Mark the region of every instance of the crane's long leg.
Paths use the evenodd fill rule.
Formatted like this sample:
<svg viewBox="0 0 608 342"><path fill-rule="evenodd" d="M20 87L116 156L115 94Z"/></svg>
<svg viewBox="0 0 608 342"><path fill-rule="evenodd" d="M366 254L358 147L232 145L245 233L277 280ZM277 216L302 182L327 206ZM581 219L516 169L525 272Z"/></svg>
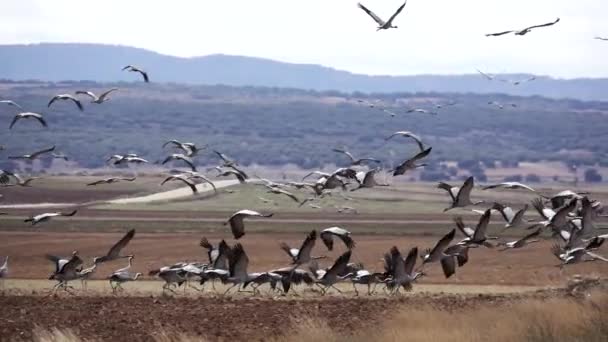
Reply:
<svg viewBox="0 0 608 342"><path fill-rule="evenodd" d="M255 293L255 289L254 291L250 291L244 290L244 287L240 286L239 285L238 290L237 292L246 293L253 293L251 292Z"/></svg>
<svg viewBox="0 0 608 342"><path fill-rule="evenodd" d="M189 283L188 285L191 289L192 288L197 291L202 292L204 291L204 287L199 288L194 285Z"/></svg>
<svg viewBox="0 0 608 342"><path fill-rule="evenodd" d="M232 289L238 285L240 284L234 284L226 290L223 294L224 296Z"/></svg>
<svg viewBox="0 0 608 342"><path fill-rule="evenodd" d="M352 285L355 292L355 296L359 296L359 294L355 283L353 282L352 281Z"/></svg>
<svg viewBox="0 0 608 342"><path fill-rule="evenodd" d="M330 286L330 287L336 290L338 293L342 294L344 293L333 285Z"/></svg>

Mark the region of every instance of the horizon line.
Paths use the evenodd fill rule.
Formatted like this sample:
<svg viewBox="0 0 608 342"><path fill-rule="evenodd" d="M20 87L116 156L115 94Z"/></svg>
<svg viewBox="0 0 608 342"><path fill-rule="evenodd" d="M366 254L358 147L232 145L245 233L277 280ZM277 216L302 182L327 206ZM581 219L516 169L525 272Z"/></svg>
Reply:
<svg viewBox="0 0 608 342"><path fill-rule="evenodd" d="M469 73L422 73L400 74L375 74L356 72L350 70L322 64L314 63L307 63L287 61L269 57L249 55L243 55L229 54L218 52L204 55L188 56L181 56L157 51L147 48L121 44L86 42L65 42L46 41L42 42L20 43L0 43L0 47L22 47L52 45L80 45L99 46L134 49L140 50L172 58L190 60L219 56L255 59L272 62L292 65L320 67L340 72L345 72L354 75L373 77L426 77L424 76L445 77L472 76L478 75L482 77L477 70L473 70ZM608 79L608 77L591 77L587 76L567 77L560 77L551 75L530 73L531 72L523 72L495 73L482 70L487 73L494 75L517 76L536 76L534 77L556 80L599 80Z"/></svg>

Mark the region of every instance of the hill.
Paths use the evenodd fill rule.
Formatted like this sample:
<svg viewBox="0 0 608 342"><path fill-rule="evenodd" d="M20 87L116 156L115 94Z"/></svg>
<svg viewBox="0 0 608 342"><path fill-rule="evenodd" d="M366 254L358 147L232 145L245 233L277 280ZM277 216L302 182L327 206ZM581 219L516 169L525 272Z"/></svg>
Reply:
<svg viewBox="0 0 608 342"><path fill-rule="evenodd" d="M555 98L570 98L588 100L608 100L608 94L604 91L608 86L608 79L575 79L567 80L538 76L535 81L515 86L506 82L489 81L477 74L448 76L434 75L402 76L374 76L358 74L317 65L285 63L266 59L239 56L213 55L191 58L180 58L132 47L91 44L46 43L29 45L0 45L0 78L18 80L34 79L48 81L77 80L88 80L100 82L133 81L134 75L120 71L125 64L136 64L149 71L152 81L215 85L278 87L349 92L359 91L368 93L405 92L439 92L462 93L500 93L522 96L538 95ZM532 75L510 74L499 76L504 79L517 80L528 78Z"/></svg>
<svg viewBox="0 0 608 342"><path fill-rule="evenodd" d="M28 120L19 121L12 130L8 130L9 123L17 110L8 106L0 106L0 118L4 125L1 144L6 147L0 154L7 168L16 166L5 160L5 156L29 153L54 144L83 167L101 167L109 155L135 152L152 161L161 160L171 151L160 147L169 139L190 141L211 147L196 158L198 165L213 165L218 159L211 151L216 149L238 159L242 165L258 164L275 166L293 164L306 168L315 168L334 163L346 165L345 157L332 152L332 148L347 147L355 156L380 158L388 170L418 151L416 145L406 139L385 140L386 136L398 130L408 130L419 134L427 145L433 146L428 172L441 161L457 161L475 168L473 161L480 161L489 168L500 160L502 166L524 161L534 162L547 160L590 165L608 166L608 102L594 102L500 95L417 93L393 93L364 96L330 91L322 92L277 88L186 85L136 82L99 84L90 82L52 83L0 83L2 96L17 101L25 110L43 113L49 125L47 130ZM54 94L73 93L77 90L91 90L98 93L111 87L119 87L106 104L90 104L84 97L85 112L79 111L73 103L60 101L47 108L48 101ZM437 111L437 115L407 113L408 108L421 108ZM363 104L359 100L375 103L376 109ZM394 117L378 109L382 107L395 113Z"/></svg>

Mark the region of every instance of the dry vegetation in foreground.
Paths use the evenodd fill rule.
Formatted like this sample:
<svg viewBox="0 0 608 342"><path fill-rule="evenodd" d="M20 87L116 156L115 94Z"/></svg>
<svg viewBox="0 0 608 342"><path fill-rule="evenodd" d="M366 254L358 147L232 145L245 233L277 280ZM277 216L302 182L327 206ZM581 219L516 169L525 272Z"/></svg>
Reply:
<svg viewBox="0 0 608 342"><path fill-rule="evenodd" d="M546 300L533 299L526 302L515 303L510 306L488 307L451 312L436 309L431 306L417 309L405 308L388 318L385 324L378 326L361 328L350 332L336 331L322 320L312 317L292 321L292 328L284 335L273 338L269 341L286 341L290 342L311 341L431 341L486 341L491 340L495 342L509 341L607 341L608 335L608 294L593 292L582 299L568 298L558 298ZM36 327L34 342L69 342L92 341L80 339L72 330L46 330ZM208 339L190 336L184 333L162 330L156 334L154 340L158 342L178 342L209 341Z"/></svg>

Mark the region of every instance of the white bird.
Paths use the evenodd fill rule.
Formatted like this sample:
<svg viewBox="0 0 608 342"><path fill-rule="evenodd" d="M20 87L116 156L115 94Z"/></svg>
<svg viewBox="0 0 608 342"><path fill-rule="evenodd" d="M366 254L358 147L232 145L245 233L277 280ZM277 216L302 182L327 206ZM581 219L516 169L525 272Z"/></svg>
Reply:
<svg viewBox="0 0 608 342"><path fill-rule="evenodd" d="M18 179L19 176L15 173L7 170L0 169L0 184L4 185L5 184L9 183L11 179L11 177Z"/></svg>
<svg viewBox="0 0 608 342"><path fill-rule="evenodd" d="M33 160L39 157L44 154L49 153L55 150L55 146L53 146L30 154L26 154L19 156L10 156L7 158L12 159L20 159Z"/></svg>
<svg viewBox="0 0 608 342"><path fill-rule="evenodd" d="M69 160L68 156L63 153L52 153L52 158L55 159L62 159L67 162Z"/></svg>
<svg viewBox="0 0 608 342"><path fill-rule="evenodd" d="M470 196L472 190L474 186L474 179L471 175L464 183L462 187L459 188L450 186L449 184L441 182L438 185L438 187L447 191L452 201L450 207L444 209L444 213L445 212L454 208L465 207L471 205L476 205L484 203L484 201L472 202Z"/></svg>
<svg viewBox="0 0 608 342"><path fill-rule="evenodd" d="M234 169L230 169L226 170L219 169L218 171L220 172L217 176L217 177L221 177L234 176L238 179L239 183L245 183L248 179L247 175L241 172Z"/></svg>
<svg viewBox="0 0 608 342"><path fill-rule="evenodd" d="M556 211L544 207L543 202L539 199L532 200L532 205L545 220L540 222L539 223L527 228L532 229L538 227L538 226L551 228L554 234L559 236L566 241L570 239L570 233L566 229L569 225L569 215L576 207L577 203L577 199L572 199L569 204L568 204Z"/></svg>
<svg viewBox="0 0 608 342"><path fill-rule="evenodd" d="M7 104L7 105L15 107L22 110L23 108L15 102L11 100L0 100L0 104Z"/></svg>
<svg viewBox="0 0 608 342"><path fill-rule="evenodd" d="M241 238L245 233L244 219L250 217L262 217L267 218L273 216L273 213L267 214L262 214L252 210L244 209L239 211L238 211L231 215L228 221L224 222L224 225L230 224L231 230L233 235L235 239Z"/></svg>
<svg viewBox="0 0 608 342"><path fill-rule="evenodd" d="M56 280L59 282L53 288L53 292L60 288L63 288L64 290L69 292L68 288L72 288L68 284L69 281L78 279L79 273L77 268L82 264L82 260L77 256L78 252L74 251L70 259L62 258L55 256L46 254L46 258L51 261L55 264L55 270L48 280Z"/></svg>
<svg viewBox="0 0 608 342"><path fill-rule="evenodd" d="M90 277L94 274L97 268L97 264L93 262L93 265L87 268L79 270L78 273L78 277L81 281L82 289L86 291L88 288L88 281Z"/></svg>
<svg viewBox="0 0 608 342"><path fill-rule="evenodd" d="M564 249L558 245L554 245L551 249L552 253L561 261L561 266L573 264L581 262L590 261L594 261L598 260L608 262L608 258L602 256L595 253L591 252L584 247L578 247L570 249Z"/></svg>
<svg viewBox="0 0 608 342"><path fill-rule="evenodd" d="M377 159L371 158L363 158L357 159L349 152L345 150L339 149L332 149L332 151L346 155L351 161L351 166L358 165L360 165L365 162L371 162L380 163L381 161Z"/></svg>
<svg viewBox="0 0 608 342"><path fill-rule="evenodd" d="M376 186L389 186L389 184L379 183L377 182L375 178L375 174L380 170L377 169L373 169L366 172L362 172L362 179L359 183L359 187L351 189L351 191L355 191L360 189L363 188L372 188Z"/></svg>
<svg viewBox="0 0 608 342"><path fill-rule="evenodd" d="M382 273L371 273L370 271L363 269L356 271L351 273L346 276L346 278L350 278L356 296L360 295L359 294L356 284L367 285L368 290L366 294L371 295L375 292L375 285L381 282ZM374 288L372 291L371 285L374 284Z"/></svg>
<svg viewBox="0 0 608 342"><path fill-rule="evenodd" d="M437 115L438 113L433 111L425 110L427 109L417 108L409 108L406 113L417 113L433 115Z"/></svg>
<svg viewBox="0 0 608 342"><path fill-rule="evenodd" d="M499 81L512 84L512 85L516 86L521 84L524 83L530 82L536 80L536 76L532 76L525 79L514 80L504 79L500 79Z"/></svg>
<svg viewBox="0 0 608 342"><path fill-rule="evenodd" d="M504 109L504 105L496 101L489 101L488 103L489 105L493 105L497 106L500 110ZM513 103L506 104L511 107L516 108L517 106L517 104Z"/></svg>
<svg viewBox="0 0 608 342"><path fill-rule="evenodd" d="M184 162L195 172L197 171L192 159L189 157L183 154L171 154L162 162L162 166L163 165L173 160L180 160Z"/></svg>
<svg viewBox="0 0 608 342"><path fill-rule="evenodd" d="M93 261L96 264L115 260L123 258L129 258L130 261L133 257L133 255L127 255L121 256L120 253L129 243L135 235L135 229L130 229L121 239L112 246L104 256L94 258Z"/></svg>
<svg viewBox="0 0 608 342"><path fill-rule="evenodd" d="M268 190L267 192L270 193L283 195L288 197L297 203L300 203L300 201L297 196L290 192L279 188L267 186Z"/></svg>
<svg viewBox="0 0 608 342"><path fill-rule="evenodd" d="M111 184L116 183L120 181L125 181L132 182L136 180L136 177L127 178L125 177L109 177L111 178L107 178L95 181L87 184L87 186L94 186L102 184Z"/></svg>
<svg viewBox="0 0 608 342"><path fill-rule="evenodd" d="M345 273L348 264L351 256L352 251L348 250L336 259L334 263L331 268L321 274L321 276L315 282L320 286L325 286L322 289L322 294L325 295L327 291L330 287L334 287L338 292L342 292L333 286L337 282L345 278L339 275Z"/></svg>
<svg viewBox="0 0 608 342"><path fill-rule="evenodd" d="M179 264L172 266L167 266L152 270L149 273L150 276L157 276L166 282L165 283L162 288L163 292L167 290L175 292L171 287L173 285L181 286L186 280L186 273Z"/></svg>
<svg viewBox="0 0 608 342"><path fill-rule="evenodd" d="M333 250L333 237L335 236L341 239L349 250L355 248L355 241L350 237L351 233L345 229L338 227L331 227L325 229L321 231L320 236L322 240L328 249L329 251Z"/></svg>
<svg viewBox="0 0 608 342"><path fill-rule="evenodd" d="M532 192L536 192L536 190L527 185L517 182L503 182L501 183L489 185L482 187L482 190L485 190L498 188L513 189L524 189Z"/></svg>
<svg viewBox="0 0 608 342"><path fill-rule="evenodd" d="M307 236L299 249L291 248L285 243L279 243L280 248L288 254L292 259L293 265L301 265L309 262L314 259L320 259L325 257L312 257L311 252L315 244L317 236L316 230L312 230Z"/></svg>
<svg viewBox="0 0 608 342"><path fill-rule="evenodd" d="M386 138L385 140L389 140L395 136L400 136L407 137L412 139L418 144L420 151L424 151L424 145L422 142L420 137L411 132L407 131L397 131Z"/></svg>
<svg viewBox="0 0 608 342"><path fill-rule="evenodd" d="M393 117L395 117L397 114L390 110L378 104L367 101L366 100L358 99L357 102L360 103L366 104L369 108L376 108L392 116Z"/></svg>
<svg viewBox="0 0 608 342"><path fill-rule="evenodd" d="M524 219L524 215L528 208L527 204L521 209L515 212L512 208L498 203L495 203L492 208L493 209L499 211L506 222L505 226L503 229L503 231L507 229L514 228L523 228L528 221Z"/></svg>
<svg viewBox="0 0 608 342"><path fill-rule="evenodd" d="M551 204L554 209L558 209L564 206L569 200L573 199L582 200L584 196L590 194L587 192L575 192L571 190L565 190L551 196L547 196L541 195L541 197L550 200Z"/></svg>
<svg viewBox="0 0 608 342"><path fill-rule="evenodd" d="M538 228L537 230L529 234L518 240L507 242L500 242L496 245L499 246L504 246L504 248L499 250L500 251L504 251L510 249L516 249L521 248L529 244L538 242L541 240L536 239L532 239L539 236L542 231L542 228Z"/></svg>
<svg viewBox="0 0 608 342"><path fill-rule="evenodd" d="M76 98L70 94L58 94L60 95L55 95L49 102L47 106L48 107L50 107L55 101L60 100L70 100L76 104L80 111L81 111L85 110L81 102Z"/></svg>
<svg viewBox="0 0 608 342"><path fill-rule="evenodd" d="M113 272L108 278L111 287L114 294L118 290L124 290L120 284L131 281L135 281L143 274L139 273L133 273L128 270L132 267L132 261L134 257L132 256L128 256L128 266Z"/></svg>
<svg viewBox="0 0 608 342"><path fill-rule="evenodd" d="M204 237L200 240L199 245L207 250L209 260L209 264L212 268L216 268L227 269L226 265L227 259L218 261L218 257L219 259L222 253L225 259L228 256L226 254L228 246L224 240L219 243L217 247L215 247L210 243L206 237Z"/></svg>
<svg viewBox="0 0 608 342"><path fill-rule="evenodd" d="M89 96L92 100L91 103L93 103L100 104L109 100L111 99L107 96L111 93L118 90L118 88L113 88L109 90L102 93L98 96L93 93L94 92L88 91L76 91L75 94L80 95L85 95Z"/></svg>
<svg viewBox="0 0 608 342"><path fill-rule="evenodd" d="M360 3L358 3L358 7L362 9L364 11L378 24L377 31L381 30L385 29L384 30L392 28L399 28L397 27L392 24L395 18L398 16L405 6L407 2L407 0L406 0L389 19L389 20L385 22L384 20L383 20L373 12Z"/></svg>
<svg viewBox="0 0 608 342"><path fill-rule="evenodd" d="M6 184L3 186L16 186L31 187L30 183L35 180L40 179L40 177L31 177L26 179L22 178L19 174L15 173L10 173L11 177L15 178L16 183L14 184ZM8 177L9 181L6 182L10 182L10 177L9 179Z"/></svg>
<svg viewBox="0 0 608 342"><path fill-rule="evenodd" d="M488 237L486 234L487 228L490 220L491 214L491 209L487 209L480 219L475 229L471 233L471 228L465 227L460 217L455 219L457 226L466 237L457 244L469 247L478 247L482 245L489 248L495 247L486 240L493 239L495 237Z"/></svg>
<svg viewBox="0 0 608 342"><path fill-rule="evenodd" d="M407 291L411 291L413 288L413 283L420 277L425 275L423 271L417 272L415 270L415 266L418 255L418 251L417 247L412 248L408 254L405 260L402 257L400 252L397 247L393 246L390 251L390 254L385 255L385 268L391 276L391 278L387 280L386 284L388 289L394 293L398 291L401 286Z"/></svg>
<svg viewBox="0 0 608 342"><path fill-rule="evenodd" d="M24 112L17 114L13 119L8 129L12 129L16 122L22 119L35 119L39 121L42 125L44 127L48 127L47 123L41 114L30 112Z"/></svg>
<svg viewBox="0 0 608 342"><path fill-rule="evenodd" d="M149 82L149 78L148 73L138 67L132 65L128 65L122 68L123 71L126 70L130 72L137 72L141 74L145 82L147 83Z"/></svg>
<svg viewBox="0 0 608 342"><path fill-rule="evenodd" d="M443 272L446 279L452 276L455 272L455 256L450 254L446 254L446 250L449 246L453 239L455 235L455 229L452 229L449 233L442 237L435 245L432 249L428 249L424 255L421 255L422 262L422 266L428 263L436 262L440 262L442 267Z"/></svg>
<svg viewBox="0 0 608 342"><path fill-rule="evenodd" d="M240 243L237 243L231 250L229 257L229 277L224 281L233 285L226 290L224 294L228 293L233 287L239 286L254 279L247 272L249 261L248 257Z"/></svg>
<svg viewBox="0 0 608 342"><path fill-rule="evenodd" d="M9 256L6 256L6 257L1 267L0 265L0 280L2 285L2 289L3 291L5 287L4 283L4 279L6 279L7 278L9 274L9 270L8 265Z"/></svg>
<svg viewBox="0 0 608 342"><path fill-rule="evenodd" d="M32 226L42 222L46 222L50 220L51 218L61 216L74 216L77 212L77 210L74 210L74 211L66 213L63 212L45 213L33 216L24 220L24 222L31 222Z"/></svg>
<svg viewBox="0 0 608 342"><path fill-rule="evenodd" d="M491 81L492 80L496 77L496 76L486 73L483 72L478 69L476 69L477 72L487 79Z"/></svg>
<svg viewBox="0 0 608 342"><path fill-rule="evenodd" d="M169 144L173 144L175 148L178 148L184 151L185 155L189 157L195 156L199 151L200 149L193 143L183 143L177 140L170 140L163 144L163 148L167 146Z"/></svg>
<svg viewBox="0 0 608 342"><path fill-rule="evenodd" d="M198 190L195 184L186 177L188 176L182 175L171 175L166 178L161 184L161 186L165 184L166 182L171 181L178 180L189 186L193 193L194 194L198 193Z"/></svg>
<svg viewBox="0 0 608 342"><path fill-rule="evenodd" d="M516 35L522 36L528 33L533 29L538 28L551 26L559 22L561 18L557 18L554 22L552 22L544 24L531 26L521 30L511 30L495 33L486 34L487 37L494 36L501 36L506 34L513 33Z"/></svg>
<svg viewBox="0 0 608 342"><path fill-rule="evenodd" d="M132 154L131 155L127 155L122 157L122 158L115 161L113 165L118 165L124 163L132 163L136 164L149 163L147 160Z"/></svg>
<svg viewBox="0 0 608 342"><path fill-rule="evenodd" d="M123 290L124 290L121 285L123 283L130 281L136 281L141 275L142 277L142 273L122 272L115 272L108 278L110 282L110 286L112 287L113 292L117 291L118 289Z"/></svg>
<svg viewBox="0 0 608 342"><path fill-rule="evenodd" d="M129 153L131 154L121 155L117 154L110 156L107 160L106 158L106 163L108 163L113 162L111 163L115 165L117 164L123 159L127 157L139 157L138 155L134 153Z"/></svg>
<svg viewBox="0 0 608 342"><path fill-rule="evenodd" d="M411 158L398 165L394 170L388 171L393 173L393 176L397 176L405 174L409 170L413 170L427 165L425 163L417 164L418 161L423 159L427 157L430 153L432 151L432 147L429 148L420 152Z"/></svg>

